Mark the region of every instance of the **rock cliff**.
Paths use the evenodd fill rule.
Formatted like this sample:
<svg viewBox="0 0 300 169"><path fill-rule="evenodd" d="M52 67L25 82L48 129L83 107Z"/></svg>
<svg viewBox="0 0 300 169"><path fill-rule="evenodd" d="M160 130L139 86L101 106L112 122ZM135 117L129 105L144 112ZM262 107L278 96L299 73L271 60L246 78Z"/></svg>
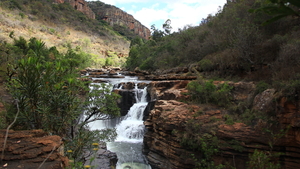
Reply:
<svg viewBox="0 0 300 169"><path fill-rule="evenodd" d="M91 9L90 7L89 9L88 3L84 0L54 0L54 2L59 3L63 3L65 2L70 3L73 8L79 11L80 11L86 15L87 15L87 17L91 19L95 19L95 14Z"/></svg>
<svg viewBox="0 0 300 169"><path fill-rule="evenodd" d="M131 15L116 7L102 3L96 2L89 2L89 4L95 6L91 8L93 9L93 10L96 14L96 18L103 20L107 22L112 26L116 25L123 26L127 27L129 29L135 34L145 39L149 39L151 33L149 29L145 26L143 25Z"/></svg>
<svg viewBox="0 0 300 169"><path fill-rule="evenodd" d="M261 119L257 117L249 123L235 122L229 123L229 118L230 110L208 104L192 105L179 101L187 98L185 87L188 81L163 81L149 83L149 90L152 100L156 102L147 119L144 123L147 130L144 137L144 152L149 162L153 169L188 169L198 167L202 159L207 157L209 153L213 154L212 160L217 164L221 164L237 168L246 168L249 160L249 155L253 154L254 150L258 150L268 155L280 153L280 155L271 159L280 163L281 168L290 169L295 169L299 167L300 159L300 151L299 101L290 101L283 96L278 99L278 95L274 89L269 89L260 94L256 95L255 90L255 85L250 82L240 82L236 83L230 82L229 85L233 86L232 95L232 102L239 103L245 103L252 99L251 107L261 113L254 115L259 116L263 113L271 113L273 119ZM220 151L213 153L210 153L217 147ZM216 85L224 82L215 82ZM267 121L273 120L273 124Z"/></svg>

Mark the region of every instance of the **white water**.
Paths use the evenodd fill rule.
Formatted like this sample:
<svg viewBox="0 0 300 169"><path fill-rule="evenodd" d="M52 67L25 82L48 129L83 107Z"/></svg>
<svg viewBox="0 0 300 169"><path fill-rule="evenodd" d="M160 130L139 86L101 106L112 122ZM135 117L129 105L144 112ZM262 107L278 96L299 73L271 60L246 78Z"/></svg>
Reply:
<svg viewBox="0 0 300 169"><path fill-rule="evenodd" d="M144 132L145 128L143 122L143 114L146 107L148 103L146 102L147 88L142 89L144 90L137 89L136 96L137 103L134 104L130 109L128 113L125 117L121 122L121 123L116 126L118 136L117 137L116 142L122 141L127 142L142 142L143 140ZM142 96L138 98L139 91L142 91Z"/></svg>
<svg viewBox="0 0 300 169"><path fill-rule="evenodd" d="M127 114L120 123L116 126L116 130L118 135L116 141L108 144L108 149L112 151L116 151L118 158L117 169L128 169L126 168L135 169L152 169L147 163L145 158L142 153L142 149L143 139L145 128L143 122L144 111L148 103L146 98L147 92L147 88L142 89L138 89L136 84L135 92L137 104L136 102L130 109Z"/></svg>
<svg viewBox="0 0 300 169"><path fill-rule="evenodd" d="M112 120L101 121L91 125L91 129L99 129L115 127L118 135L115 141L107 143L107 149L113 152L116 152L118 157L118 161L116 169L151 169L151 166L147 164L147 160L142 153L143 142L143 138L145 129L143 122L144 111L148 103L146 98L147 94L147 88L142 89L138 89L137 83L142 82L146 81L140 81L135 77L127 77L124 79L109 79L109 83L113 85L123 82L135 82L135 95L136 103L131 107L126 116Z"/></svg>

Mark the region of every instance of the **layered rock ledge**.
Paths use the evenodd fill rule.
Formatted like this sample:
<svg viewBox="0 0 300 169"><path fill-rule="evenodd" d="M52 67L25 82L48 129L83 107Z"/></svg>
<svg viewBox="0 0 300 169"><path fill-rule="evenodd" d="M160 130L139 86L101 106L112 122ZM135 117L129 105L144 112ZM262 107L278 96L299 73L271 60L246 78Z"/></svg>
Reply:
<svg viewBox="0 0 300 169"><path fill-rule="evenodd" d="M45 132L41 130L16 131L10 130L8 136L7 142L4 151L4 157L2 160L0 168L15 169L19 168L26 169L40 168L47 169L61 169L65 168L68 164L68 158L64 156L63 141L62 143L61 137L54 135L50 136ZM0 130L0 150L2 153L6 132L6 130Z"/></svg>
<svg viewBox="0 0 300 169"><path fill-rule="evenodd" d="M300 162L300 144L299 101L291 101L283 97L278 99L278 95L274 89L268 89L260 94L256 95L255 90L255 83L249 82L227 83L233 87L232 94L232 102L237 103L241 103L253 100L251 105L254 110L263 113L274 113L273 117L277 123L273 124L266 123L269 119L253 121L250 126L240 122L235 122L231 124L226 124L227 115L231 111L210 104L192 105L179 101L187 97L184 93L186 92L185 87L188 81L164 81L150 83L149 91L152 99L155 103L145 122L146 130L144 138L144 153L153 169L186 169L195 168L195 160L191 155L199 156L200 152L192 149L181 144L182 139L186 133L187 125L199 125L194 134L203 133L201 134L209 133L213 136L217 137L220 151L212 157L215 164L224 164L238 168L247 168L247 164L250 155L256 150L274 154L279 153L282 155L272 160L279 162L282 168L287 169L298 169ZM265 130L269 128L274 130L270 131ZM215 84L223 83L225 82L215 82ZM192 120L194 123L188 123Z"/></svg>

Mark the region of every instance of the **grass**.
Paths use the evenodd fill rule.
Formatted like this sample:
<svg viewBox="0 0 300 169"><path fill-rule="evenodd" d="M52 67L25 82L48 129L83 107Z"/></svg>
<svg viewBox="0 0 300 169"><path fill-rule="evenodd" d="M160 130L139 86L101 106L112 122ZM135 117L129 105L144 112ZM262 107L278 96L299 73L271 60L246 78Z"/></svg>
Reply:
<svg viewBox="0 0 300 169"><path fill-rule="evenodd" d="M122 53L127 55L129 51L129 41L128 41L122 37L116 35L113 31L108 28L102 27L98 29L94 25L96 21L89 21L91 29L87 28L83 31L85 24L76 22L76 17L72 18L67 18L66 15L62 15L63 17L58 16L52 11L48 11L48 14L38 11L33 15L30 10L23 7L22 0L17 4L20 5L22 10L16 8L8 9L1 5L0 8L0 42L8 41L9 43L13 41L9 37L10 32L14 31L15 37L21 36L28 39L34 36L35 37L42 40L46 43L46 46L56 46L59 51L63 52L67 51L68 47L76 48L78 45L84 51L92 54L104 59L106 58L105 51L112 51L115 53ZM69 11L67 10L72 10L64 6L64 12L66 12L83 17L78 11ZM43 5L38 3L35 5ZM74 27L75 23L78 27ZM49 10L53 10L50 7Z"/></svg>

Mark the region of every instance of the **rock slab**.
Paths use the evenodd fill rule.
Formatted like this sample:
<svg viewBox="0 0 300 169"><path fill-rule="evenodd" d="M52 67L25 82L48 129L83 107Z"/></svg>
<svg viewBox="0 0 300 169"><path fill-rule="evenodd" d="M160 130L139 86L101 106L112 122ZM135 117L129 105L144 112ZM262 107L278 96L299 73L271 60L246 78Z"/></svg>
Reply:
<svg viewBox="0 0 300 169"><path fill-rule="evenodd" d="M65 168L68 164L68 157L64 156L63 143L61 137L54 135L50 136L45 132L41 130L33 130L17 131L9 130L6 145L4 149L4 143L6 132L6 130L0 130L0 150L2 154L3 149L4 151L4 155L1 163L0 168L13 169L31 169L35 168L52 169L61 169Z"/></svg>

